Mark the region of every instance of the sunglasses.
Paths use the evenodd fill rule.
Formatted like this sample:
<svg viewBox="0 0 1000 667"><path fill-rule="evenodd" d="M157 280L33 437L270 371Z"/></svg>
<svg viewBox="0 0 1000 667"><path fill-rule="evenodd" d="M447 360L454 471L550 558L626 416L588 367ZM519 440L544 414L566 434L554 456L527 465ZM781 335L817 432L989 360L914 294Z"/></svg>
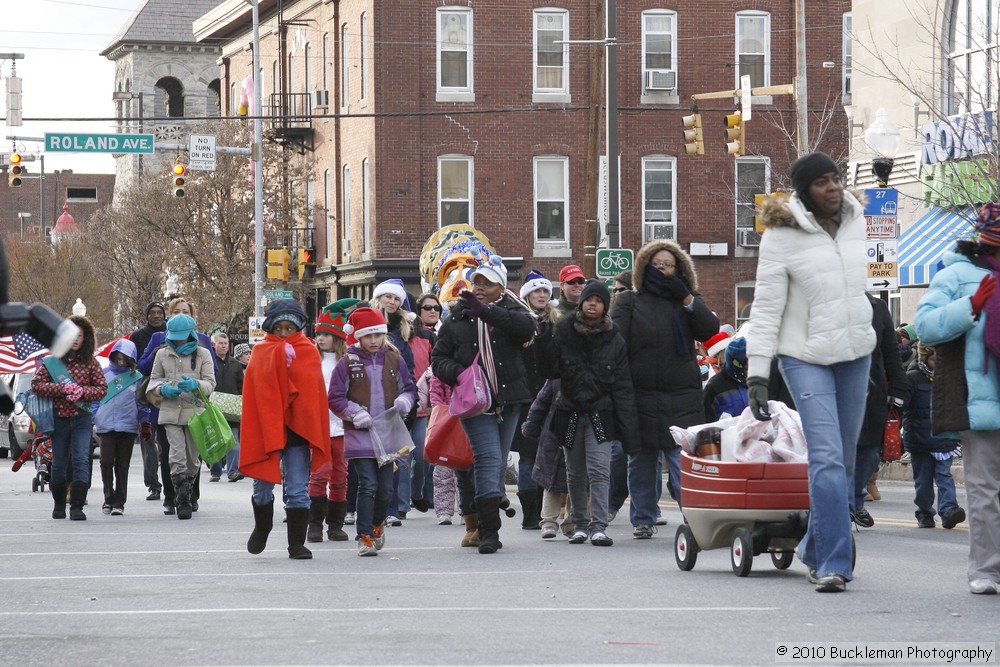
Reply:
<svg viewBox="0 0 1000 667"><path fill-rule="evenodd" d="M568 281L566 281L566 284L573 285L584 285L587 281L583 278L578 278Z"/></svg>
<svg viewBox="0 0 1000 667"><path fill-rule="evenodd" d="M439 306L427 305L423 305L419 308L424 311L433 311L442 312L442 307L438 305Z"/></svg>

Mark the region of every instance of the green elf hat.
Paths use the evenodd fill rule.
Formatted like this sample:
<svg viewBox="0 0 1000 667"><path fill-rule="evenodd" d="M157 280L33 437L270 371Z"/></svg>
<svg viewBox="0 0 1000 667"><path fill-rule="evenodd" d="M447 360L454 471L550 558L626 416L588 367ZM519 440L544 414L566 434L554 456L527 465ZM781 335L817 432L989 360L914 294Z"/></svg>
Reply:
<svg viewBox="0 0 1000 667"><path fill-rule="evenodd" d="M360 299L350 298L344 298L325 306L318 317L315 327L315 333L327 333L338 337L346 341L348 336L343 329L346 322L348 313L352 310L360 303Z"/></svg>

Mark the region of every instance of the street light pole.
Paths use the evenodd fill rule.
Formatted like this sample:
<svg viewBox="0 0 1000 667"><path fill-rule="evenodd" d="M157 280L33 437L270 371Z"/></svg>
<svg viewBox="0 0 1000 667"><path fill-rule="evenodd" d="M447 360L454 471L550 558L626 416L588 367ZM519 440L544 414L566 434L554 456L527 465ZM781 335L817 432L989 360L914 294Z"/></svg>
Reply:
<svg viewBox="0 0 1000 667"><path fill-rule="evenodd" d="M262 126L261 122L262 104L262 93L260 71L259 6L259 0L252 0L253 50L252 60L254 89L254 131L252 162L254 174L255 233L254 314L259 317L263 314L264 254L262 148Z"/></svg>
<svg viewBox="0 0 1000 667"><path fill-rule="evenodd" d="M608 169L608 190L607 199L608 207L607 230L609 248L620 248L620 225L618 139L617 86L616 16L616 0L606 0L605 40L606 58L606 138Z"/></svg>

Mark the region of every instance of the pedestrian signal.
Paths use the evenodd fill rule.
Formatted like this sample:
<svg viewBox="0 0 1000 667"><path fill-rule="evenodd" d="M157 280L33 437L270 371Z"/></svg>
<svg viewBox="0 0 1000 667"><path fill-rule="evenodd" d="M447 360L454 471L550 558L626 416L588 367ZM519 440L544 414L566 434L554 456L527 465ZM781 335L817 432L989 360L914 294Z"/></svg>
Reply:
<svg viewBox="0 0 1000 667"><path fill-rule="evenodd" d="M315 249L311 248L299 248L297 254L297 270L299 280L309 280L313 278L315 274Z"/></svg>

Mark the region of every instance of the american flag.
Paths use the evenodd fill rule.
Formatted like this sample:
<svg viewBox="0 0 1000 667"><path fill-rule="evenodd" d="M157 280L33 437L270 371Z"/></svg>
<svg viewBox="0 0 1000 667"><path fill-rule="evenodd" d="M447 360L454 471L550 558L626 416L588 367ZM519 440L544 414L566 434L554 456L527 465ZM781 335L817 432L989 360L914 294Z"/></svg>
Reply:
<svg viewBox="0 0 1000 667"><path fill-rule="evenodd" d="M20 333L13 336L6 336L0 337L0 373L22 373L34 370L37 358L47 355L50 351L28 334Z"/></svg>

